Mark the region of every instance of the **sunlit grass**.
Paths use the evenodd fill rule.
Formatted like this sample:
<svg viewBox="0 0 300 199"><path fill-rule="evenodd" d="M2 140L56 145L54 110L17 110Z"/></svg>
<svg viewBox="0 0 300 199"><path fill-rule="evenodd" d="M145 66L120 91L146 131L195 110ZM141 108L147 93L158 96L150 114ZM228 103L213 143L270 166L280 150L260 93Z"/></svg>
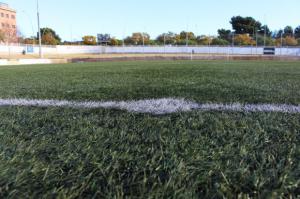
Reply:
<svg viewBox="0 0 300 199"><path fill-rule="evenodd" d="M300 195L300 114L269 113L201 112L179 113L160 116L130 113L124 111L104 109L89 110L64 108L0 107L0 198L183 198L281 198L292 198ZM5 67L0 67L0 98L68 99L77 100L112 100L141 99L167 97L181 97L201 102L226 102L277 103L300 104L300 62L196 62L118 62L106 63Z"/></svg>

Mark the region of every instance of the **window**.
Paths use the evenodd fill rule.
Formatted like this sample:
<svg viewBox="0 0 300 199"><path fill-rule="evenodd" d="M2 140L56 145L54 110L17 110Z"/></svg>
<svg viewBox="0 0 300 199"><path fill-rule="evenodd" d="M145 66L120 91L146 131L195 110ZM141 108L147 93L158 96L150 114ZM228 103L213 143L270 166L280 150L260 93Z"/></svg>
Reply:
<svg viewBox="0 0 300 199"><path fill-rule="evenodd" d="M6 24L2 23L2 27L5 27L5 25Z"/></svg>
<svg viewBox="0 0 300 199"><path fill-rule="evenodd" d="M9 18L9 14L6 14L6 17Z"/></svg>
<svg viewBox="0 0 300 199"><path fill-rule="evenodd" d="M15 19L15 15L11 15L11 18L14 19Z"/></svg>
<svg viewBox="0 0 300 199"><path fill-rule="evenodd" d="M1 13L1 17L4 17L4 13Z"/></svg>
<svg viewBox="0 0 300 199"><path fill-rule="evenodd" d="M15 29L17 27L15 25L11 25L13 26L11 27Z"/></svg>

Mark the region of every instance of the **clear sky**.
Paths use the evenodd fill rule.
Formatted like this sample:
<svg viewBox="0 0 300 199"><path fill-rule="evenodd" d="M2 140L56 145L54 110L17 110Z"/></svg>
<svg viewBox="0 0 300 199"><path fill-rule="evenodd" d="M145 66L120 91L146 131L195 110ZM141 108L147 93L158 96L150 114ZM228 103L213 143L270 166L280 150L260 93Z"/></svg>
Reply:
<svg viewBox="0 0 300 199"><path fill-rule="evenodd" d="M217 29L222 28L232 29L229 23L230 18L237 15L246 16L252 16L263 23L268 24L271 30L278 30L286 25L290 25L294 27L300 25L300 0L290 0L288 1L276 0L174 0L72 0L40 0L41 27L52 27L61 36L63 40L71 40L80 39L83 35L90 34L95 35L98 33L108 33L119 38L130 35L131 33L141 31L148 32L154 39L158 34L169 31L178 32L185 30L193 31L198 35L202 34L213 35L217 35ZM0 0L1 1L8 4L18 12L17 17L19 27L22 33L26 36L32 36L33 32L37 32L36 7L36 0Z"/></svg>

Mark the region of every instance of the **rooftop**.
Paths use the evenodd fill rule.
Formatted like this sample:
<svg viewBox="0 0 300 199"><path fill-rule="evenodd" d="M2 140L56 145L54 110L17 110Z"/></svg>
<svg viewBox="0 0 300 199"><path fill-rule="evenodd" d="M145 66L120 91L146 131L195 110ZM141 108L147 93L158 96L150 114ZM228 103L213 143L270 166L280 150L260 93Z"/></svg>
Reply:
<svg viewBox="0 0 300 199"><path fill-rule="evenodd" d="M0 2L0 7L10 8L9 7L7 3L4 3Z"/></svg>
<svg viewBox="0 0 300 199"><path fill-rule="evenodd" d="M0 9L5 9L10 11L14 11L15 13L15 10L9 7L10 6L6 3L4 3L0 2Z"/></svg>

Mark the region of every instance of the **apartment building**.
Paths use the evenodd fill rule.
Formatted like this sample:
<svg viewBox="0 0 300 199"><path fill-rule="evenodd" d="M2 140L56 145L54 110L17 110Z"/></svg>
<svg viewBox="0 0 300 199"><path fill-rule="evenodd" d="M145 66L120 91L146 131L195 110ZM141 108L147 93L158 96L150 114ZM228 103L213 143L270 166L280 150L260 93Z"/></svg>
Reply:
<svg viewBox="0 0 300 199"><path fill-rule="evenodd" d="M5 38L9 38L14 39L12 38L16 37L17 32L16 21L16 12L14 9L10 8L8 4L2 3L0 1L0 29L4 35L7 37Z"/></svg>

